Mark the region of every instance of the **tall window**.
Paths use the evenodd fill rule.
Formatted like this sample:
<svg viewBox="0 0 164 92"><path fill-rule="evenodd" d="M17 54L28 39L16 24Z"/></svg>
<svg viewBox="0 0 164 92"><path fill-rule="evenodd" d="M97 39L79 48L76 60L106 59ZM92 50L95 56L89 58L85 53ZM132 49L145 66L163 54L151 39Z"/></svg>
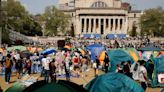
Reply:
<svg viewBox="0 0 164 92"><path fill-rule="evenodd" d="M91 34L93 31L93 27L94 21L93 20L95 19L91 19Z"/></svg>
<svg viewBox="0 0 164 92"><path fill-rule="evenodd" d="M89 19L87 19L87 27L86 32L88 32L89 28Z"/></svg>

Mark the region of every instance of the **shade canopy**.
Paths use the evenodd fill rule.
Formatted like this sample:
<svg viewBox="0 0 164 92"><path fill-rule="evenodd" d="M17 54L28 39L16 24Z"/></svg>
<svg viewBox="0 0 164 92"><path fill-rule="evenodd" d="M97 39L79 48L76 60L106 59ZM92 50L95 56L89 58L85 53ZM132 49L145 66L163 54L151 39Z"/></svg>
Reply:
<svg viewBox="0 0 164 92"><path fill-rule="evenodd" d="M41 54L45 55L43 54L49 54L56 53L56 50L52 49L48 49L44 50Z"/></svg>

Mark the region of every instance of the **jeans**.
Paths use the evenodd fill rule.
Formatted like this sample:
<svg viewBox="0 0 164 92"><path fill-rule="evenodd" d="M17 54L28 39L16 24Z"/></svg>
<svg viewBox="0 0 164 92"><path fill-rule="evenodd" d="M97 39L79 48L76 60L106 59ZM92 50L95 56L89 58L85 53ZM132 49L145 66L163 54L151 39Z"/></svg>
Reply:
<svg viewBox="0 0 164 92"><path fill-rule="evenodd" d="M6 69L5 72L5 82L10 82L11 73L11 69Z"/></svg>
<svg viewBox="0 0 164 92"><path fill-rule="evenodd" d="M47 82L49 82L49 78L50 72L49 70L45 70L44 73L44 78L45 82L49 83Z"/></svg>

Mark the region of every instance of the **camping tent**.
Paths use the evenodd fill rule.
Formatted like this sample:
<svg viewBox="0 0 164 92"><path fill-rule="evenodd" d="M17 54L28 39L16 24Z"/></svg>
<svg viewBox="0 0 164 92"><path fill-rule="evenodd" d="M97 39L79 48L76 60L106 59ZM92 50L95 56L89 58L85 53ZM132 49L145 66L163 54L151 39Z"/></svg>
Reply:
<svg viewBox="0 0 164 92"><path fill-rule="evenodd" d="M144 91L141 87L140 85L130 78L125 75L118 73L108 73L103 75L102 75L98 77L97 77L87 84L85 88L86 89L90 92L144 92Z"/></svg>
<svg viewBox="0 0 164 92"><path fill-rule="evenodd" d="M116 68L117 63L118 64L121 64L121 62L125 62L130 61L132 63L134 63L134 61L132 57L124 50L118 49L114 50L111 50L107 52L108 55L110 60L111 66L109 71L111 72L115 72Z"/></svg>
<svg viewBox="0 0 164 92"><path fill-rule="evenodd" d="M60 81L57 81L57 83L53 82L55 83L46 83L43 81L41 81L37 82L26 88L23 92L48 92L46 91L55 92L81 92L79 91L84 92L86 92L86 90L82 87L72 82L62 80L58 80Z"/></svg>
<svg viewBox="0 0 164 92"><path fill-rule="evenodd" d="M94 44L93 44L86 47L86 50L89 50L91 53L91 60L95 61L97 55L97 58L103 50L104 51L105 51L105 47L100 44L96 44L98 43Z"/></svg>
<svg viewBox="0 0 164 92"><path fill-rule="evenodd" d="M150 72L149 70L149 66L146 67L148 72L149 78L151 81L151 85L152 87L156 87L161 86L159 87L164 87L164 58L155 58L151 59L151 60L154 66L153 72ZM149 61L148 63L150 63ZM152 69L152 66L151 67Z"/></svg>

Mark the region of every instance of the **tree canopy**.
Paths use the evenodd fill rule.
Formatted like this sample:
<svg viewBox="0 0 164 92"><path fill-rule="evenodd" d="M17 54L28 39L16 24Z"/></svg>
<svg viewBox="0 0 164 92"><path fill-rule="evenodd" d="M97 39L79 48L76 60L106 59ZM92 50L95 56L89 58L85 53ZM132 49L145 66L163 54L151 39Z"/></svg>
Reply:
<svg viewBox="0 0 164 92"><path fill-rule="evenodd" d="M66 34L67 30L68 31L67 27L68 29L70 18L70 16L65 14L59 10L54 6L48 6L48 8L47 6L43 15L43 18L45 22L45 33L48 37L49 36L59 35L60 33L65 34Z"/></svg>
<svg viewBox="0 0 164 92"><path fill-rule="evenodd" d="M156 8L145 10L144 14L142 15L140 19L141 31L141 35L154 36L158 37L161 36L163 37L164 35L164 10L162 8L158 7L159 8Z"/></svg>
<svg viewBox="0 0 164 92"><path fill-rule="evenodd" d="M35 21L32 16L32 15L29 14L26 10L24 6L22 5L21 4L19 1L15 0L8 0L5 2L4 3L3 9L4 11L5 12L3 17L4 17L5 20L3 21L5 21L4 24L8 24L9 25L13 28L15 29L15 31L19 32L26 35L33 36L36 34L38 35L42 35L41 29L40 25L36 22Z"/></svg>

